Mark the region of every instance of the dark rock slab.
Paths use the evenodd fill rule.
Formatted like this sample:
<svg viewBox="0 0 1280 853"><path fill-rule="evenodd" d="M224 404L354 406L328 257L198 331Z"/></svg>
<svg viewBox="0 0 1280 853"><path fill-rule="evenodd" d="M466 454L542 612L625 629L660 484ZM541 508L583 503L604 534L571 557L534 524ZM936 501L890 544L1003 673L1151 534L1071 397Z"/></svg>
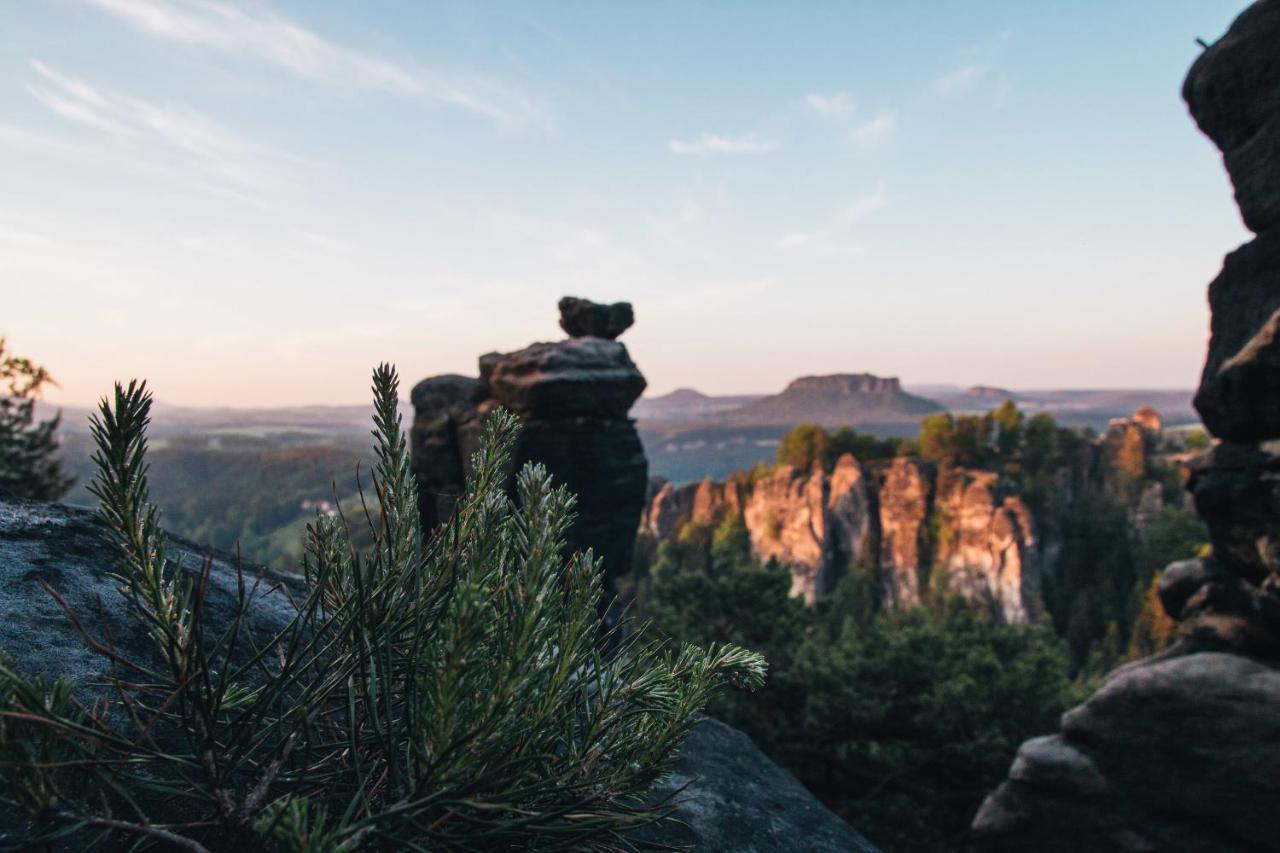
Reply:
<svg viewBox="0 0 1280 853"><path fill-rule="evenodd" d="M713 719L706 719L694 729L680 754L671 777L659 785L654 795L659 798L675 794L681 802L676 816L685 825L664 827L647 835L653 841L705 851L744 853L871 853L877 848L821 804L790 774L773 764L746 735Z"/></svg>
<svg viewBox="0 0 1280 853"><path fill-rule="evenodd" d="M1194 119L1207 136L1223 151L1225 164L1235 188L1236 199L1247 226L1258 234L1280 223L1280 49L1280 1L1259 0L1243 12L1220 40L1204 51L1191 68L1182 91Z"/></svg>
<svg viewBox="0 0 1280 853"><path fill-rule="evenodd" d="M1209 301L1212 312L1209 352L1194 403L1209 430L1220 438L1241 442L1255 442L1280 437L1280 260L1280 229L1258 237L1225 257L1223 269L1209 287Z"/></svg>
<svg viewBox="0 0 1280 853"><path fill-rule="evenodd" d="M106 658L93 653L57 603L40 584L42 580L57 591L91 633L102 638L106 627L117 650L128 658L152 663L152 639L127 612L124 598L109 574L118 564L106 532L90 510L59 504L0 501L0 647L12 657L18 669L28 675L46 672L70 678L86 700L98 694L109 672ZM207 558L213 561L205 610L210 625L218 629L230 623L236 603L236 558L231 554L205 548L175 536L168 536L169 556L188 572L196 576ZM253 597L248 627L263 638L286 626L294 612L283 590L301 591L299 580L255 565L241 567L248 586L259 576L263 579Z"/></svg>
<svg viewBox="0 0 1280 853"><path fill-rule="evenodd" d="M630 302L603 304L582 298L567 296L559 300L560 326L571 338L588 337L595 337L614 340L634 323L634 312Z"/></svg>
<svg viewBox="0 0 1280 853"><path fill-rule="evenodd" d="M631 406L644 390L646 382L621 343L598 338L574 338L566 341L534 344L522 350L507 354L492 365L486 378L489 392L498 403L526 419L565 418L583 416L625 419Z"/></svg>
<svg viewBox="0 0 1280 853"><path fill-rule="evenodd" d="M420 381L411 391L411 400L415 408L415 417L410 430L411 464L418 482L419 510L426 529L431 529L451 515L464 489L472 455L479 449L482 425L477 406L483 396L483 384L474 378L457 375L444 375Z"/></svg>

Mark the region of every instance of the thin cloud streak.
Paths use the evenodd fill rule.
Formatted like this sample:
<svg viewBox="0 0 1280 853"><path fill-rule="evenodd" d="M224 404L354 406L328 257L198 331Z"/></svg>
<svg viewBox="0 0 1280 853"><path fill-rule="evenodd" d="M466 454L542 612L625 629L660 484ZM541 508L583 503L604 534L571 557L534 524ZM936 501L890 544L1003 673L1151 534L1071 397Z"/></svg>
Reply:
<svg viewBox="0 0 1280 853"><path fill-rule="evenodd" d="M782 145L779 141L762 137L755 133L751 133L732 137L705 132L690 140L671 139L668 144L670 152L677 155L704 155L713 154L746 155L764 154L778 149Z"/></svg>
<svg viewBox="0 0 1280 853"><path fill-rule="evenodd" d="M824 118L834 119L845 118L851 115L855 109L855 105L848 92L841 91L827 95L816 93L809 93L804 96L805 104L815 113Z"/></svg>
<svg viewBox="0 0 1280 853"><path fill-rule="evenodd" d="M248 141L200 113L185 106L159 105L136 97L104 91L84 81L65 75L37 59L30 64L43 80L43 85L27 85L27 90L36 100L61 118L86 126L141 149L160 145L171 154L176 154L208 179L231 184L241 189L263 189L276 182L271 176L279 172L284 156Z"/></svg>
<svg viewBox="0 0 1280 853"><path fill-rule="evenodd" d="M865 243L852 239L852 233L860 223L884 206L886 202L885 186L883 182L878 183L874 191L857 197L838 211L825 226L816 230L792 232L777 240L776 247L785 250L810 250L822 255L835 255L854 256L864 254L867 250Z"/></svg>
<svg viewBox="0 0 1280 853"><path fill-rule="evenodd" d="M264 8L246 9L213 0L81 0L154 37L211 48L225 53L247 55L275 65L299 77L316 82L372 89L407 97L420 97L464 109L512 129L530 126L551 127L551 116L533 99L488 76L474 73L448 74L413 68L333 43L301 25Z"/></svg>
<svg viewBox="0 0 1280 853"><path fill-rule="evenodd" d="M887 141L895 132L897 125L897 118L895 113L883 110L867 121L854 127L850 134L854 142L865 147L871 147Z"/></svg>

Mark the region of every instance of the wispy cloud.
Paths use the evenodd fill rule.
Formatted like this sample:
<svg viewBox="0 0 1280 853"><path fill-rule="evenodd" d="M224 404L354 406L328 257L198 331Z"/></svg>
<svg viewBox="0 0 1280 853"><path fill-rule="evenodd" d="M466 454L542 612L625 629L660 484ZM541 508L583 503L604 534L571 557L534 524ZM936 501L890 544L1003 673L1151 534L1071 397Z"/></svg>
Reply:
<svg viewBox="0 0 1280 853"><path fill-rule="evenodd" d="M824 226L816 230L791 232L776 242L777 248L789 250L808 249L824 255L843 255L850 256L863 254L866 250L866 244L853 238L853 232L866 218L884 206L886 202L884 182L880 182L873 191L857 197L837 211Z"/></svg>
<svg viewBox="0 0 1280 853"><path fill-rule="evenodd" d="M118 142L133 149L136 156L154 164L157 149L165 156L178 158L178 165L197 172L204 180L255 190L275 184L289 157L247 140L200 113L185 106L156 104L133 96L107 91L65 74L38 60L32 60L31 65L41 80L26 87L30 95L56 115L108 135Z"/></svg>
<svg viewBox="0 0 1280 853"><path fill-rule="evenodd" d="M964 51L965 61L939 75L932 83L933 92L941 97L948 98L961 96L974 90L991 72L1005 45L1011 37L1012 30L1003 30L984 43L971 47Z"/></svg>
<svg viewBox="0 0 1280 853"><path fill-rule="evenodd" d="M686 140L671 139L667 145L672 154L685 155L728 154L733 155L756 154L768 153L780 147L780 141L762 137L755 133L749 133L737 136L726 136L705 132L695 138Z"/></svg>
<svg viewBox="0 0 1280 853"><path fill-rule="evenodd" d="M850 135L854 142L865 147L875 146L884 142L891 138L896 129L897 123L896 113L888 111L881 111L868 120L857 125L850 131Z"/></svg>
<svg viewBox="0 0 1280 853"><path fill-rule="evenodd" d="M307 28L264 7L245 8L214 0L82 0L157 38L206 47L227 53L250 56L277 66L301 78L328 84L372 89L410 97L419 97L458 107L513 128L532 125L549 126L550 116L536 100L489 76L476 73L443 73L414 67L333 43Z"/></svg>
<svg viewBox="0 0 1280 853"><path fill-rule="evenodd" d="M809 93L804 96L805 105L818 115L824 118L846 118L854 113L855 105L849 93L843 91L830 94Z"/></svg>

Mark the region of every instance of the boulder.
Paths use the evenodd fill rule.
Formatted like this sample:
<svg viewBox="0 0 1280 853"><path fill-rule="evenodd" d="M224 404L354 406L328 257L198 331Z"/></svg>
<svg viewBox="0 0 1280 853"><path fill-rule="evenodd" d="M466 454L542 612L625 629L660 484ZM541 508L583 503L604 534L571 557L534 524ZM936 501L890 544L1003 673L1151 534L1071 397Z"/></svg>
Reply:
<svg viewBox="0 0 1280 853"><path fill-rule="evenodd" d="M1183 88L1183 96L1197 125L1222 150L1225 165L1234 186L1236 199L1247 227L1259 234L1280 223L1280 111L1280 55L1275 48L1280 41L1280 1L1260 0L1241 13L1223 37L1204 51L1190 69Z"/></svg>
<svg viewBox="0 0 1280 853"><path fill-rule="evenodd" d="M1061 733L1024 742L1005 782L985 801L972 826L980 849L1006 851L1204 851L1280 849L1280 815L1273 806L1280 793L1280 778L1274 772L1280 752L1280 668L1242 655L1174 648L1171 653L1118 669L1087 702L1064 715Z"/></svg>
<svg viewBox="0 0 1280 853"><path fill-rule="evenodd" d="M525 419L548 419L587 416L625 420L632 405L644 390L646 382L621 343L597 338L574 338L563 342L536 344L494 360L486 376L488 391L496 402Z"/></svg>
<svg viewBox="0 0 1280 853"><path fill-rule="evenodd" d="M602 338L611 340L615 339L634 323L634 314L632 306L629 302L602 304L576 297L565 296L559 302L560 326L571 338L590 337Z"/></svg>
<svg viewBox="0 0 1280 853"><path fill-rule="evenodd" d="M811 796L791 774L773 764L746 735L709 717L694 728L678 757L673 774L656 788L655 799L674 796L680 801L675 817L685 825L670 824L646 834L649 841L697 851L730 851L746 853L874 853L875 847Z"/></svg>

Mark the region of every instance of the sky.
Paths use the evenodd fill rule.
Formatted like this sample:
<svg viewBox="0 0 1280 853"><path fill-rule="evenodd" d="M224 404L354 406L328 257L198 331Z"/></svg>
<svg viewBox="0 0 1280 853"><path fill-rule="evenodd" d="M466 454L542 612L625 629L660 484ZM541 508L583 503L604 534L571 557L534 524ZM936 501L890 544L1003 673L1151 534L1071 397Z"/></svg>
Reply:
<svg viewBox="0 0 1280 853"><path fill-rule="evenodd" d="M867 371L913 383L987 384L1015 388L1194 386L1208 341L1205 289L1227 251L1247 240L1218 153L1193 125L1178 94L1188 66L1246 4L1241 0L697 3L136 0L24 0L0 4L0 327L11 350L45 364L61 382L51 401L88 404L121 379L147 377L159 400L186 405L266 406L367 401L370 368L394 361L406 386L435 373L475 373L478 354L560 337L555 302L564 294L634 303L637 323L623 338L654 394L691 386L709 393L773 392L798 375Z"/></svg>

